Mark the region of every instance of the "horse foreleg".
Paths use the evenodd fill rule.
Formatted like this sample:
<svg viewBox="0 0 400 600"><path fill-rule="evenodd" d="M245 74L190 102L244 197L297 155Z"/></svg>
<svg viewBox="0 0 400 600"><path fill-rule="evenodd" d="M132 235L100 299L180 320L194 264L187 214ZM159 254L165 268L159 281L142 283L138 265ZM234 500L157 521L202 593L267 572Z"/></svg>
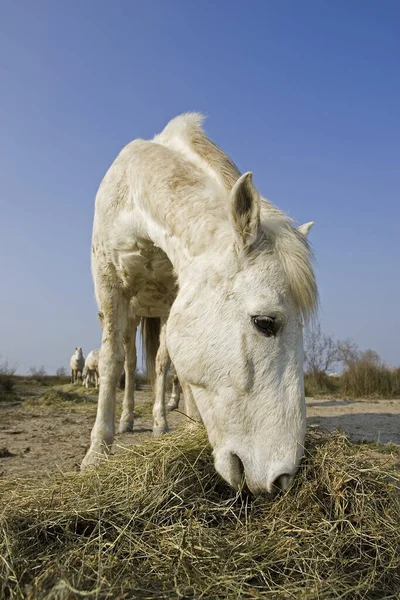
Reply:
<svg viewBox="0 0 400 600"><path fill-rule="evenodd" d="M93 382L93 370L88 368L85 379L85 384L86 388L89 388Z"/></svg>
<svg viewBox="0 0 400 600"><path fill-rule="evenodd" d="M140 319L131 317L128 320L127 330L125 336L124 344L125 350L125 386L123 404L119 427L119 432L122 433L133 431L134 414L135 373L137 361L136 346L136 336L137 328Z"/></svg>
<svg viewBox="0 0 400 600"><path fill-rule="evenodd" d="M173 363L171 363L172 379L172 390L170 399L167 405L167 410L170 411L177 409L179 405L180 395L180 385L178 377Z"/></svg>
<svg viewBox="0 0 400 600"><path fill-rule="evenodd" d="M114 437L115 404L116 390L119 377L122 370L124 359L124 333L126 328L128 307L127 299L116 294L111 298L105 298L108 310L104 312L104 318L101 348L99 358L100 387L96 420L91 435L91 445L82 463L83 469L98 462L101 456L108 453Z"/></svg>
<svg viewBox="0 0 400 600"><path fill-rule="evenodd" d="M166 343L166 320L162 320L160 334L160 342L156 358L155 389L155 399L153 409L153 435L160 435L169 431L166 415L165 395L166 389L166 381L167 373L170 361Z"/></svg>

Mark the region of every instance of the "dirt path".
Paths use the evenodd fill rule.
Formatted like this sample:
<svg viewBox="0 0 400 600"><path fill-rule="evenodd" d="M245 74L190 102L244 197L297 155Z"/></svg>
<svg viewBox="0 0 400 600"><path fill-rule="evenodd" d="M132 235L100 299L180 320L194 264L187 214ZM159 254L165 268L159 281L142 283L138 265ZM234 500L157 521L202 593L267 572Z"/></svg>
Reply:
<svg viewBox="0 0 400 600"><path fill-rule="evenodd" d="M366 441L371 442L400 444L400 399L390 400L342 400L320 399L307 399L307 421L310 426L318 425L329 430L339 428L355 442Z"/></svg>
<svg viewBox="0 0 400 600"><path fill-rule="evenodd" d="M78 470L81 461L89 446L91 430L95 420L97 405L97 394L85 394L83 401L77 403L65 402L50 404L40 401L44 394L49 393L49 388L40 388L33 397L17 402L0 402L0 477L41 476L49 475L57 470L65 471ZM118 452L125 446L133 445L152 435L152 396L150 391L138 391L136 397L135 425L133 433L117 434L113 446L113 451ZM171 431L186 418L182 414L176 412L169 414L168 420ZM117 419L120 414L123 392L117 392Z"/></svg>
<svg viewBox="0 0 400 600"><path fill-rule="evenodd" d="M66 471L77 470L88 446L97 406L97 395L69 386L54 388L37 386L33 389L19 390L20 401L0 402L0 477L41 477L49 475L57 470ZM400 400L356 401L317 399L307 399L308 425L312 427L321 426L330 430L338 427L354 441L369 441L400 444ZM117 435L112 449L117 453L122 447L135 444L150 436L152 431L151 406L151 392L142 390L136 394L136 413L134 433ZM169 413L169 422L171 431L185 421L185 417L178 412ZM122 392L118 392L117 418L121 407ZM68 392L57 392L60 398L53 399L54 390L64 390Z"/></svg>

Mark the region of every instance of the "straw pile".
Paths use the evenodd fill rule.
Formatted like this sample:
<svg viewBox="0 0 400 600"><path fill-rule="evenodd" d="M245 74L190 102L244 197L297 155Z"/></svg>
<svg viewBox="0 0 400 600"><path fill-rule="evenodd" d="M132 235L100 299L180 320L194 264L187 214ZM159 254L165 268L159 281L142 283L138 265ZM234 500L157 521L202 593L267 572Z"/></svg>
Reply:
<svg viewBox="0 0 400 600"><path fill-rule="evenodd" d="M53 386L38 398L34 398L27 401L27 405L31 405L38 406L36 405L55 407L53 406L68 403L74 403L97 402L97 391L91 388L87 389L82 386L78 386L70 384L59 386Z"/></svg>
<svg viewBox="0 0 400 600"><path fill-rule="evenodd" d="M236 497L214 471L210 450L203 429L192 432L182 429L176 433L146 442L108 460L96 471L67 475L51 483L3 482L0 539L0 597L67 600L77 598L124 599L235 599L273 598L280 599L387 599L400 597L400 516L399 479L392 467L385 467L385 455L372 456L367 446L354 446L339 434L310 433L307 442L307 455L299 476L289 492L274 501L242 495Z"/></svg>

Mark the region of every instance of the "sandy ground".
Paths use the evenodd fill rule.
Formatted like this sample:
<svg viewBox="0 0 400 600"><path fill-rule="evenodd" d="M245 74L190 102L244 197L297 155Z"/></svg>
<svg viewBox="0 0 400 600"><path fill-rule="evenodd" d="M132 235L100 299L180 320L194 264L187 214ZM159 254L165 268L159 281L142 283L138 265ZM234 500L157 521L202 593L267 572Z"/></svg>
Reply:
<svg viewBox="0 0 400 600"><path fill-rule="evenodd" d="M19 400L0 402L0 478L17 477L41 477L49 475L58 470L64 472L78 469L89 443L91 429L95 418L97 403L97 397L93 390L78 403L64 402L54 404L42 402L43 395L53 388L36 386L31 389L26 387L18 392ZM307 399L307 420L310 427L320 426L329 430L339 428L354 441L365 441L400 444L400 400L354 400ZM151 393L146 390L138 392L136 396L137 416L135 420L134 432L116 436L113 449L116 453L123 447L135 444L146 438L151 436L152 421L151 416ZM181 413L169 413L169 422L171 431L186 420ZM117 418L121 409L122 392L118 392Z"/></svg>
<svg viewBox="0 0 400 600"><path fill-rule="evenodd" d="M355 442L365 441L385 444L389 443L400 444L400 399L388 400L381 399L377 400L368 400L364 399L356 400L324 399L307 399L307 421L309 426L320 426L328 430L339 429Z"/></svg>

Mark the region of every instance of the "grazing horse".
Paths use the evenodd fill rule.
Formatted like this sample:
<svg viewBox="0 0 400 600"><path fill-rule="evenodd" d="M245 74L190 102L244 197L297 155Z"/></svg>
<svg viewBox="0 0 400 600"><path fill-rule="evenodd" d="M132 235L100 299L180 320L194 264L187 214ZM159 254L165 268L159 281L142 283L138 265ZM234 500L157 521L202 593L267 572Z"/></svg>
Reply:
<svg viewBox="0 0 400 600"><path fill-rule="evenodd" d="M181 383L189 416L202 419L213 449L215 468L228 483L238 490L244 479L254 494L288 488L302 456L305 433L305 407L303 369L303 320L316 309L318 294L306 236L311 224L295 229L292 220L260 196L252 181L252 173L241 174L228 156L205 135L199 114L186 114L175 118L152 140L134 140L123 149L106 174L97 192L92 241L92 268L97 302L103 314L103 333L100 354L100 390L97 416L91 435L91 445L82 463L83 468L96 462L112 443L114 435L114 412L116 388L125 357L130 362L134 354L134 334L139 318L143 319L144 342L147 356L155 362L155 380L154 431L160 433L167 430L164 395L166 371L165 354L169 353ZM158 334L161 348L156 355Z"/></svg>
<svg viewBox="0 0 400 600"><path fill-rule="evenodd" d="M85 364L85 360L83 356L82 347L77 347L74 354L72 355L70 360L71 378L71 383L74 383L80 379L82 382L83 378L83 372Z"/></svg>
<svg viewBox="0 0 400 600"><path fill-rule="evenodd" d="M85 387L89 388L90 383L94 385L96 389L98 388L99 374L98 366L100 349L97 349L90 351L86 358L85 363L85 368L86 374L84 382Z"/></svg>

